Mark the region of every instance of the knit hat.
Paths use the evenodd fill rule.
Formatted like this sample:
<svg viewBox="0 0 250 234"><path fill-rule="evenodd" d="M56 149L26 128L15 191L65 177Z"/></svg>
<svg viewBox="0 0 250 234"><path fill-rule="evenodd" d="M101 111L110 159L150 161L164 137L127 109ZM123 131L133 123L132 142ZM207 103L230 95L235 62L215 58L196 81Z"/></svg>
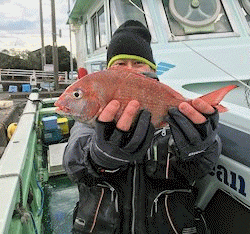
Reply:
<svg viewBox="0 0 250 234"><path fill-rule="evenodd" d="M128 20L123 24L115 31L108 47L107 54L107 63L108 69L116 60L123 59L134 59L143 62L148 65L154 70L156 70L156 65L153 58L152 50L150 45L151 41L151 35L149 31L141 22L133 20Z"/></svg>

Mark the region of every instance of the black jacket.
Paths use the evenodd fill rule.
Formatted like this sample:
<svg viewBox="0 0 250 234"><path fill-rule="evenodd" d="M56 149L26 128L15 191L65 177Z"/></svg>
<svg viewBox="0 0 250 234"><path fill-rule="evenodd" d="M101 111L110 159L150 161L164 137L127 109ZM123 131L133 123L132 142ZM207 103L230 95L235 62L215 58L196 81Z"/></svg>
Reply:
<svg viewBox="0 0 250 234"><path fill-rule="evenodd" d="M140 234L153 233L205 233L205 226L200 215L194 208L195 196L194 189L192 185L194 181L202 177L210 171L213 167L217 158L207 166L201 165L201 161L197 157L193 162L185 163L179 161L169 150L168 143L170 135L170 130L166 128L156 130L155 135L150 148L145 156L143 163L132 163L115 170L105 170L94 163L91 158L90 147L92 137L95 133L94 128L91 128L84 124L76 122L71 131L71 135L67 146L65 150L63 162L65 169L70 178L78 184L79 190L79 202L76 206L73 229L75 233L136 233ZM202 157L207 153L205 152L198 156Z"/></svg>

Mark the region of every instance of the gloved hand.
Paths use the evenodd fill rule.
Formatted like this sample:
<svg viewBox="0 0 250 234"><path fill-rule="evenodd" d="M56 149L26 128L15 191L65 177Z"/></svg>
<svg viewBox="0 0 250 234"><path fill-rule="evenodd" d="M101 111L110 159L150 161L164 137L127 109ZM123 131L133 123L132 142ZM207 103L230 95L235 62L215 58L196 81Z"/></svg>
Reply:
<svg viewBox="0 0 250 234"><path fill-rule="evenodd" d="M120 130L116 128L116 124L113 122L103 122L97 121L96 134L92 141L90 151L92 160L98 165L105 168L110 169L115 169L123 165L136 161L142 161L150 145L153 138L154 132L154 128L151 122L151 115L149 111L144 110L139 113L137 120L134 123L130 130L126 132Z"/></svg>
<svg viewBox="0 0 250 234"><path fill-rule="evenodd" d="M217 135L218 129L219 115L217 110L212 114L209 115L205 114L204 115L207 119L206 123L198 124L194 124L186 117L176 108L171 108L169 111L169 116L166 121L169 123L170 127L177 150L176 155L183 161L190 160L202 153L206 151L211 153L209 148L213 148L215 153L216 151L217 158L221 150L221 146L220 141ZM215 150L214 147L216 141L217 148Z"/></svg>

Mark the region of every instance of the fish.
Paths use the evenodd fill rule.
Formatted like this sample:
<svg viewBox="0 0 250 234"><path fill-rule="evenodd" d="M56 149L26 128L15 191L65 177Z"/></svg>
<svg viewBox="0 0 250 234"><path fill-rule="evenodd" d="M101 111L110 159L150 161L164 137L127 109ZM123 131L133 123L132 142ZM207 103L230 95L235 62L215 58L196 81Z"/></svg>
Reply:
<svg viewBox="0 0 250 234"><path fill-rule="evenodd" d="M89 74L78 80L66 88L64 92L59 97L55 103L57 113L73 117L75 120L89 124L93 123L100 113L111 100L116 100L120 102L120 108L115 118L116 122L119 119L128 103L132 100L137 100L140 104L140 110L145 109L151 113L151 123L157 128L167 124L166 121L166 117L168 114L168 110L173 107L178 107L180 103L185 102L192 103L192 100L184 97L178 92L167 85L147 76L147 75L140 73L134 69L126 68L111 67L107 69ZM227 111L227 108L221 105L220 103L226 94L233 89L237 87L237 85L229 85L199 97L217 109L221 113Z"/></svg>

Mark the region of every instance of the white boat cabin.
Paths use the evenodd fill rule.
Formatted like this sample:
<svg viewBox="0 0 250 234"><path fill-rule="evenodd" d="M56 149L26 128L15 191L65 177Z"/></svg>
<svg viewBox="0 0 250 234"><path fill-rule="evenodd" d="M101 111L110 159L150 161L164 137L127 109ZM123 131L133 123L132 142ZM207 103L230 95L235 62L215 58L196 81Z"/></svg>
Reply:
<svg viewBox="0 0 250 234"><path fill-rule="evenodd" d="M238 204L242 207L237 210L246 214L242 220L249 218L250 199L250 95L250 0L109 0L94 1L90 0L74 0L68 21L74 30L76 38L76 47L78 67L86 67L89 73L101 70L106 68L106 50L112 35L117 28L128 19L140 20L150 30L152 37L152 47L155 61L157 65L157 73L160 81L180 92L187 98L192 98L230 84L237 84L239 87L228 94L221 103L227 107L229 111L220 115L220 135L223 142L223 151L218 163L213 172L200 183L200 199L196 204L203 210L215 200L216 213L220 218L214 218L213 222L227 223L222 217L225 211L231 217L238 217L237 212L229 207ZM217 200L218 191L222 192L222 196ZM231 205L227 206L223 201L229 200ZM234 228L230 229L229 233L236 233ZM243 226L243 222L238 222L239 227Z"/></svg>
<svg viewBox="0 0 250 234"><path fill-rule="evenodd" d="M249 53L246 48L249 48L250 24L250 4L249 0L213 0L209 1L203 0L105 0L98 1L84 0L76 0L71 3L72 8L70 12L68 23L72 24L72 29L75 33L76 41L76 51L78 67L86 67L89 73L97 71L106 68L106 53L108 44L113 33L122 23L129 19L133 19L141 21L150 31L152 35L152 44L155 60L158 66L158 74L162 82L167 82L172 79L187 79L196 82L208 78L211 80L228 80L232 79L225 71L240 79L247 79L249 76L249 70L247 65L250 62ZM211 64L205 59L211 60Z"/></svg>

